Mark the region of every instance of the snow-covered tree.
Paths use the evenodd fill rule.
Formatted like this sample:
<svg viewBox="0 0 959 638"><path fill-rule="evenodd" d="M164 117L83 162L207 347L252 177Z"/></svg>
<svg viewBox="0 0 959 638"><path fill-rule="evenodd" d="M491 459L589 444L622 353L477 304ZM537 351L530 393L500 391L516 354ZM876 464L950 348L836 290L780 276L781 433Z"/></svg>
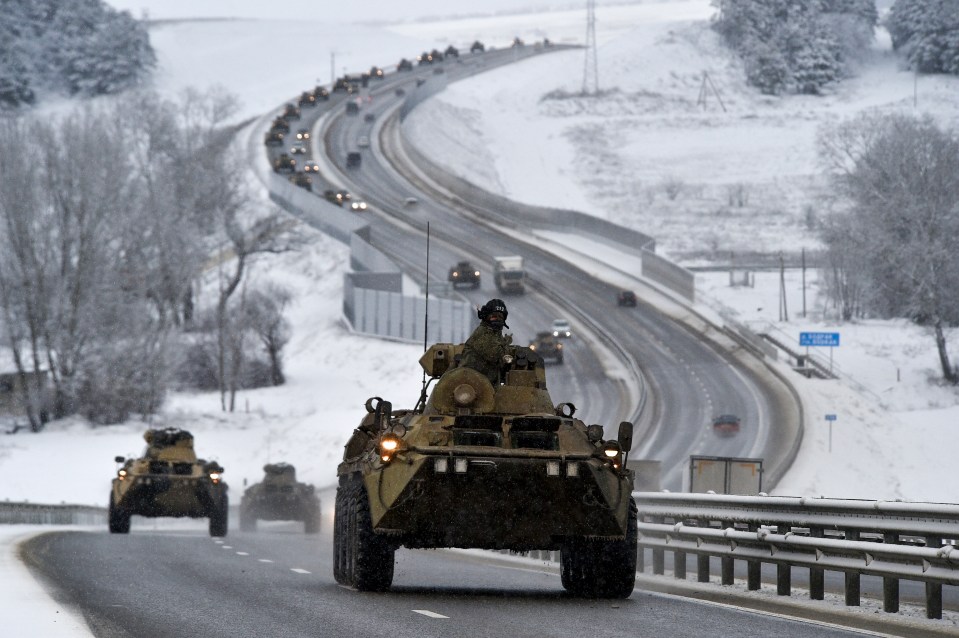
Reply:
<svg viewBox="0 0 959 638"><path fill-rule="evenodd" d="M849 250L866 279L865 305L874 315L905 317L932 328L944 377L952 383L959 383L959 376L950 362L945 339L945 327L959 324L959 256L954 239L959 236L959 135L941 128L929 117L919 119L902 115L867 115L820 132L820 146L825 162L851 205L845 220L836 224L847 231L823 235L831 250Z"/></svg>
<svg viewBox="0 0 959 638"><path fill-rule="evenodd" d="M886 25L891 35L894 48L905 56L912 68L924 73L940 73L959 74L959 3L955 0L896 0L886 19Z"/></svg>

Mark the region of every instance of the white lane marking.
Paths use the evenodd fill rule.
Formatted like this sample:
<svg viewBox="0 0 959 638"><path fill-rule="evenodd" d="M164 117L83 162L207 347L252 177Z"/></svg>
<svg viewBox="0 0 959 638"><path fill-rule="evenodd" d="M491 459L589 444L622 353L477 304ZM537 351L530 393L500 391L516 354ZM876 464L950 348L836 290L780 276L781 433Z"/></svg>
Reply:
<svg viewBox="0 0 959 638"><path fill-rule="evenodd" d="M419 610L415 609L410 611L420 614L433 618L448 619L450 617L427 610Z"/></svg>
<svg viewBox="0 0 959 638"><path fill-rule="evenodd" d="M299 568L291 568L291 571L301 574L310 574L311 572L307 570Z"/></svg>
<svg viewBox="0 0 959 638"><path fill-rule="evenodd" d="M237 551L236 554L242 556L248 556L249 554L250 553L239 551Z"/></svg>
<svg viewBox="0 0 959 638"><path fill-rule="evenodd" d="M259 562L268 563L273 563L273 561L269 559L259 559L258 558Z"/></svg>
<svg viewBox="0 0 959 638"><path fill-rule="evenodd" d="M222 544L225 542L222 540L215 540L214 542L217 544Z"/></svg>
<svg viewBox="0 0 959 638"><path fill-rule="evenodd" d="M226 550L233 549L233 547L232 546L224 545L221 547Z"/></svg>

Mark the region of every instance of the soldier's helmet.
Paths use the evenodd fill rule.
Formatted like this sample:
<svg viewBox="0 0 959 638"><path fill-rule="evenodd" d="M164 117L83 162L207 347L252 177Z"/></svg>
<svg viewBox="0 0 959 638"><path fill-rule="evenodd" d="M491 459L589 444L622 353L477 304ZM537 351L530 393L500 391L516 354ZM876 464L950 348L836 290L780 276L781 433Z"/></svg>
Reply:
<svg viewBox="0 0 959 638"><path fill-rule="evenodd" d="M500 299L495 298L489 300L485 305L478 309L477 315L480 320L495 329L500 329L504 327L510 327L505 323L508 315L508 312L504 302Z"/></svg>

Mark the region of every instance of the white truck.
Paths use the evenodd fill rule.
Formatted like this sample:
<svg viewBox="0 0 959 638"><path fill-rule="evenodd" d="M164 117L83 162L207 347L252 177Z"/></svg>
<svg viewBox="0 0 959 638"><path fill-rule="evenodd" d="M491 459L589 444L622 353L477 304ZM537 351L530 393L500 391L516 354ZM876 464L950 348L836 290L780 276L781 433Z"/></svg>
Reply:
<svg viewBox="0 0 959 638"><path fill-rule="evenodd" d="M500 257L494 257L494 268L493 272L495 285L500 292L506 294L523 294L525 291L525 280L526 274L524 268L522 256L502 256Z"/></svg>

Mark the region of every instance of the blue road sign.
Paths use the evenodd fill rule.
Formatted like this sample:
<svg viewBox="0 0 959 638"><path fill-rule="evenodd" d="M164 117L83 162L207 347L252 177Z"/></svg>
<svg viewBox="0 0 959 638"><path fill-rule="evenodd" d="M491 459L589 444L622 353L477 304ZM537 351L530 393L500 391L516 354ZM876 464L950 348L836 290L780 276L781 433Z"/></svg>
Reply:
<svg viewBox="0 0 959 638"><path fill-rule="evenodd" d="M800 332L800 346L829 347L839 347L840 333L813 332Z"/></svg>
<svg viewBox="0 0 959 638"><path fill-rule="evenodd" d="M837 415L835 414L826 414L824 418L828 421L836 421L837 419Z"/></svg>

